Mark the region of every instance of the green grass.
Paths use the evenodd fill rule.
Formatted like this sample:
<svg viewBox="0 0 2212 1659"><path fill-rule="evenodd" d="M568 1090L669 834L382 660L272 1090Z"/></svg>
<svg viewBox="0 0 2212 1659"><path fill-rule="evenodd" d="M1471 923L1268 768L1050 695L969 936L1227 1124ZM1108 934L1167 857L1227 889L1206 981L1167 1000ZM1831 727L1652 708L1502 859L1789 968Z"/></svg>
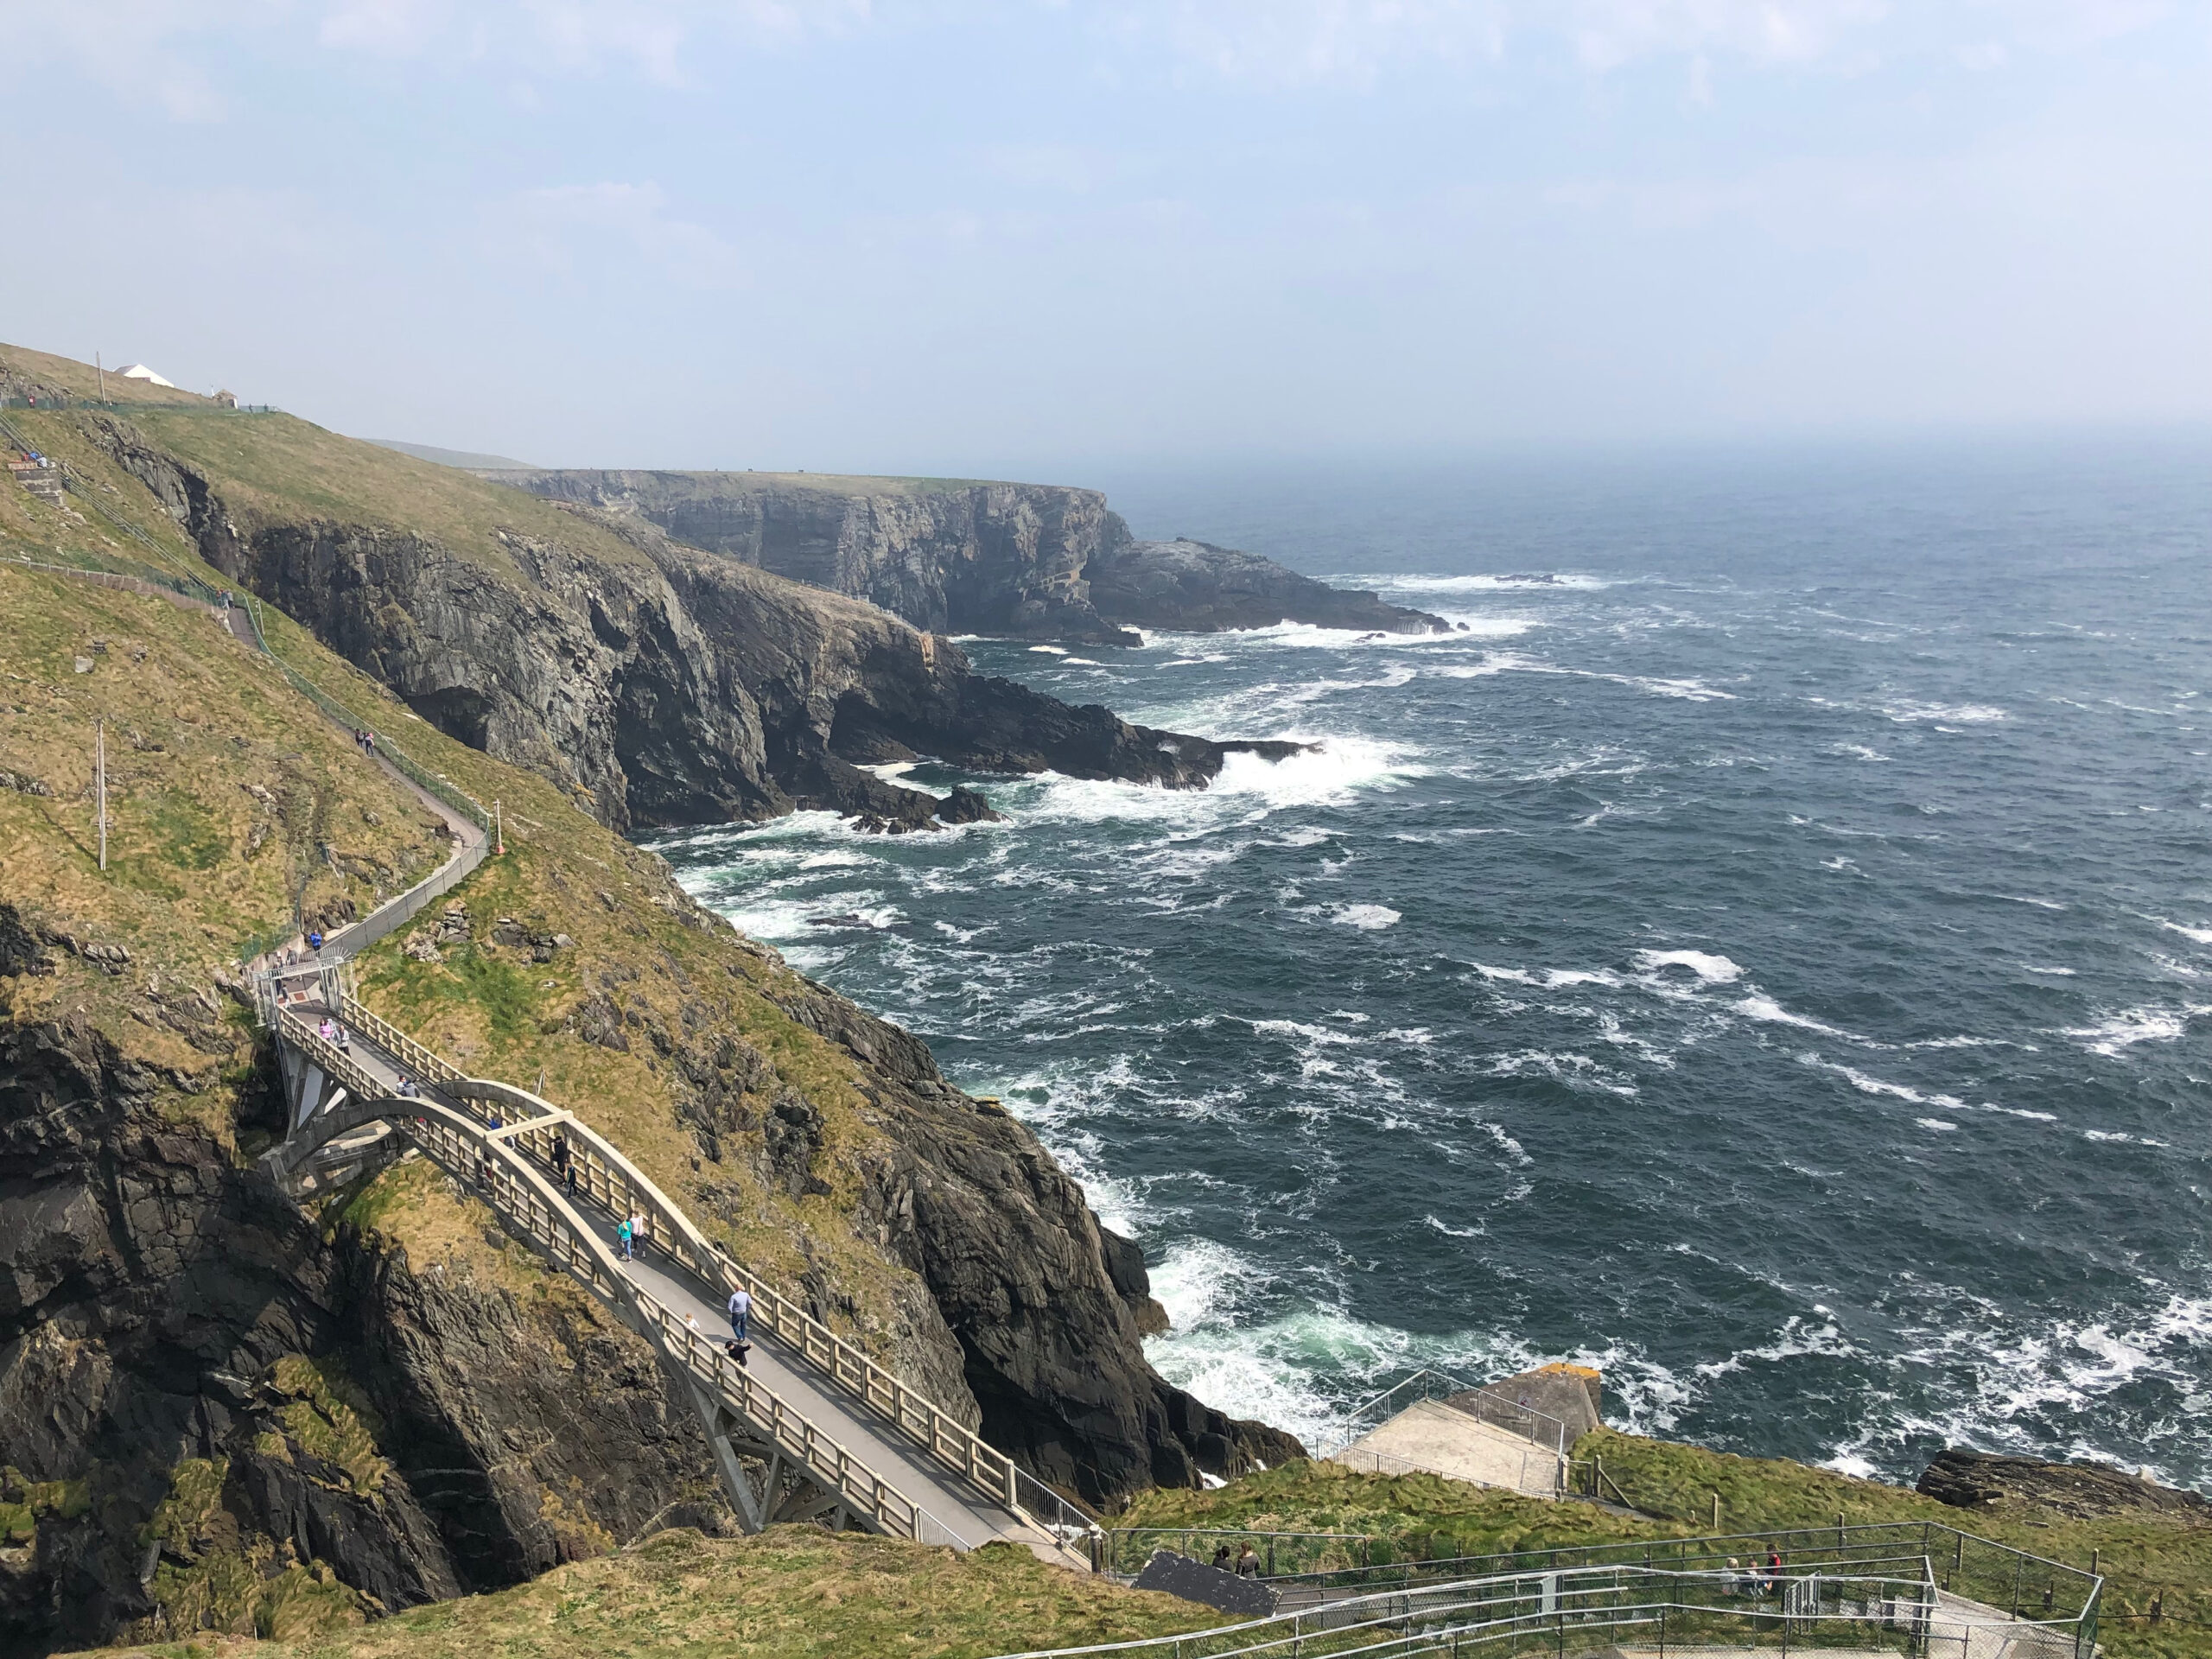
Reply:
<svg viewBox="0 0 2212 1659"><path fill-rule="evenodd" d="M978 1659L1017 1647L1077 1645L1199 1628L1219 1621L1209 1610L1169 1598L1126 1589L1041 1563L1024 1549L1001 1544L965 1554L901 1541L787 1525L746 1540L710 1540L686 1529L664 1532L620 1554L558 1568L523 1586L422 1607L368 1625L274 1642L204 1643L203 1659L575 1659L583 1655L633 1659ZM167 1643L107 1653L177 1654Z"/></svg>
<svg viewBox="0 0 2212 1659"><path fill-rule="evenodd" d="M1660 1518L1638 1520L1580 1503L1548 1503L1426 1475L1378 1476L1320 1463L1294 1463L1205 1492L1157 1491L1138 1497L1116 1525L1364 1533L1382 1541L1382 1559L1437 1559L1707 1534L1714 1493L1720 1495L1722 1532L1745 1533L1869 1523L1933 1522L2086 1570L2094 1562L2107 1578L2099 1639L2115 1659L2212 1655L2212 1526L2137 1514L2079 1521L2034 1507L1963 1511L1901 1488L1781 1459L1749 1459L1599 1429L1577 1443L1577 1459L1599 1458L1634 1505ZM2163 1594L2162 1619L2153 1627L2147 1615Z"/></svg>

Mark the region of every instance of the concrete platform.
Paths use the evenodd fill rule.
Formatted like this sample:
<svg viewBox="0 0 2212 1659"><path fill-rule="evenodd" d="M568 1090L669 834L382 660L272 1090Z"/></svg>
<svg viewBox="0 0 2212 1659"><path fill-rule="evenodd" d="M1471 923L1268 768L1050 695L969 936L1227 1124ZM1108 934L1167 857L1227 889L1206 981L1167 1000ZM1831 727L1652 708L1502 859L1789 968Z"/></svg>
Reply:
<svg viewBox="0 0 2212 1659"><path fill-rule="evenodd" d="M1548 1499L1558 1496L1559 1463L1553 1452L1440 1401L1419 1401L1330 1457L1329 1460L1363 1471L1389 1474L1424 1471Z"/></svg>

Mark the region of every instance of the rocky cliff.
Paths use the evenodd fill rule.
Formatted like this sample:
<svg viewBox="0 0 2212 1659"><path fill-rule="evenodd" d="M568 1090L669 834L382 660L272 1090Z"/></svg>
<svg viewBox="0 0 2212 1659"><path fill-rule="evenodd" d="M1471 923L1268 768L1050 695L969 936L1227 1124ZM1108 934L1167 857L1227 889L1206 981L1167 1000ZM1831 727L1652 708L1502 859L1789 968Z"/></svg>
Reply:
<svg viewBox="0 0 2212 1659"><path fill-rule="evenodd" d="M1398 632L1445 632L1443 620L1311 580L1260 556L1192 541L1136 542L1099 492L1069 487L945 480L658 471L505 470L480 474L550 499L603 508L655 524L676 540L832 592L865 599L927 631L1053 639L1088 645L1137 644L1128 626L1206 632L1293 622Z"/></svg>
<svg viewBox="0 0 2212 1659"><path fill-rule="evenodd" d="M0 1438L14 1519L0 1559L0 1646L16 1653L89 1645L127 1630L163 1637L207 1626L252 1632L345 1621L520 1578L672 1521L719 1527L724 1512L695 1422L644 1344L512 1248L483 1245L491 1217L416 1167L403 1177L464 1248L425 1262L342 1215L317 1223L162 1107L166 1079L86 1022L67 1020L14 1026L0 1036Z"/></svg>
<svg viewBox="0 0 2212 1659"><path fill-rule="evenodd" d="M87 416L86 430L188 531L209 563L283 610L451 736L562 782L578 803L613 828L766 819L803 806L829 808L893 830L987 816L985 804L969 793L941 800L886 784L860 766L925 754L983 771L1058 772L1174 787L1202 786L1239 747L1279 758L1294 745L1224 743L1128 725L1098 705L1072 708L1007 680L976 675L957 647L878 608L681 544L641 518L575 506L532 524L492 522L475 547L392 520L391 506L344 521L270 501L125 421Z"/></svg>
<svg viewBox="0 0 2212 1659"><path fill-rule="evenodd" d="M204 614L0 562L0 844L9 848L0 909L0 1651L38 1652L133 1633L291 1631L518 1577L676 1521L717 1524L708 1458L642 1347L505 1239L490 1216L418 1161L397 1166L305 1214L260 1184L252 1159L277 1126L251 1021L225 987L228 964L308 904L368 908L443 855L430 817L255 652ZM920 1043L799 976L686 899L661 862L580 811L563 765L521 771L426 725L271 609L268 623L295 665L477 798L504 802L509 849L456 890L431 939L389 938L356 964L371 1004L477 1072L537 1083L610 1135L728 1249L1047 1478L1098 1501L1295 1455L1294 1440L1211 1409L1151 1372L1141 1337L1158 1324L1137 1249L1099 1227L1076 1186L1021 1124L948 1084ZM193 554L98 431L67 416L37 435L181 569ZM280 523L269 491L185 468L207 491L195 520L248 549ZM601 570L650 569L711 632L712 594L581 519ZM365 567L398 546L435 565L472 566L417 524L361 524ZM111 859L103 873L91 849L88 733L106 721ZM800 632L781 641L795 702L840 645ZM453 575L456 605L508 606L527 575L521 563L480 594ZM1073 742L1014 702L1007 742ZM533 541L558 542L570 518L529 503ZM880 748L903 729L872 714L854 728ZM774 687L773 655L749 666L747 684ZM511 645L499 673L531 668Z"/></svg>

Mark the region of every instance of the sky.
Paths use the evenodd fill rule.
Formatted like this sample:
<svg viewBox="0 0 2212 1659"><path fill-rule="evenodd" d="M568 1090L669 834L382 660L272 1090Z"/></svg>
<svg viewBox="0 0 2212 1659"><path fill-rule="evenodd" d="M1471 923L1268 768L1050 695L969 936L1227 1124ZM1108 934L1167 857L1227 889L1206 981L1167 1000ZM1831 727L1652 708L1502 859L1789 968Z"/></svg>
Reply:
<svg viewBox="0 0 2212 1659"><path fill-rule="evenodd" d="M2176 425L2212 419L2212 3L2158 0L3 0L13 245L0 264L0 340L113 364L143 359L181 385L276 404L344 432L502 453L541 464L720 467L1084 479L1085 469L1435 456L1521 444L1644 445L1763 437Z"/></svg>

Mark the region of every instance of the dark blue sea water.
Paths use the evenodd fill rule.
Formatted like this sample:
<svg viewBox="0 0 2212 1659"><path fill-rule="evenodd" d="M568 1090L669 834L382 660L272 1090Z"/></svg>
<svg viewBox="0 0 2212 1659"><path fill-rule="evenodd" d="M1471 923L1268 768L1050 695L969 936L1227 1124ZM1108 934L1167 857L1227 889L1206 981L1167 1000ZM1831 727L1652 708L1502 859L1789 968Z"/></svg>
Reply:
<svg viewBox="0 0 2212 1659"><path fill-rule="evenodd" d="M1159 1369L1220 1407L1306 1433L1421 1363L1478 1377L1549 1357L1600 1364L1616 1421L1646 1431L1909 1479L1942 1442L2123 1460L2183 1483L2212 1482L2212 476L2200 443L2162 441L1811 454L1108 480L1138 531L1243 544L1466 623L1448 639L1369 640L1296 626L1071 653L969 641L980 666L1150 723L1218 736L1295 736L1319 751L1276 766L1240 760L1210 792L1175 794L1059 779L979 780L1012 822L936 836L869 840L820 815L665 842L687 887L811 972L923 1034L965 1088L1003 1096L1143 1248L1176 1329L1151 1345ZM848 911L870 925L824 929L807 918ZM961 775L925 764L912 779L941 788Z"/></svg>

